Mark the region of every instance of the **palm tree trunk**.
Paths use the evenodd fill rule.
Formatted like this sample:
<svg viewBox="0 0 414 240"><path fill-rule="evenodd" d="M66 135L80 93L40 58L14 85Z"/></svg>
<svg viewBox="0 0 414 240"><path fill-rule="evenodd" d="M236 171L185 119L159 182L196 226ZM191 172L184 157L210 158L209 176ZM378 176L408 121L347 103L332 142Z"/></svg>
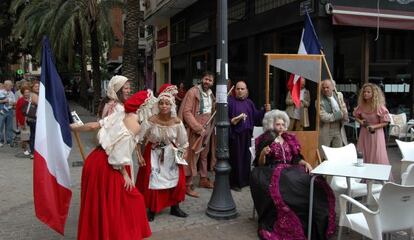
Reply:
<svg viewBox="0 0 414 240"><path fill-rule="evenodd" d="M80 101L83 106L88 106L88 91L87 91L90 85L89 80L89 76L87 70L86 56L84 44L84 39L80 24L79 17L75 18L75 24L77 40L77 50L80 55L80 75L81 79L80 84Z"/></svg>
<svg viewBox="0 0 414 240"><path fill-rule="evenodd" d="M140 10L140 5L139 0L126 0L126 8L127 12L126 17L125 34L123 50L123 62L122 71L123 75L129 79L133 84L137 90L143 89L144 85L139 73L140 69L139 62L139 53L138 49L139 45L139 29L140 23L142 18Z"/></svg>
<svg viewBox="0 0 414 240"><path fill-rule="evenodd" d="M101 81L100 60L100 46L98 38L97 25L96 21L92 21L89 26L91 41L91 48L92 68L93 72L92 76L93 78L94 100L93 98L94 104L94 112L96 112L101 98Z"/></svg>

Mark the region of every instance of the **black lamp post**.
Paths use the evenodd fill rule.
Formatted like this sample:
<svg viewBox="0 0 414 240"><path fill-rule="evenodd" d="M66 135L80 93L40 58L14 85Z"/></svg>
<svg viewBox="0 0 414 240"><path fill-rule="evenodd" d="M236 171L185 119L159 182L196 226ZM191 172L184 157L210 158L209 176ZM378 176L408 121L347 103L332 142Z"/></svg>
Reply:
<svg viewBox="0 0 414 240"><path fill-rule="evenodd" d="M217 48L217 60L216 64L218 77L216 90L217 108L217 119L216 123L217 137L217 149L216 154L218 161L215 167L215 180L213 192L207 208L206 213L209 217L216 219L229 219L234 218L238 215L234 201L231 194L229 180L229 175L231 168L228 162L229 157L228 140L228 135L229 123L228 118L227 95L228 63L228 57L227 30L228 26L227 21L227 0L217 0L217 27L218 31Z"/></svg>

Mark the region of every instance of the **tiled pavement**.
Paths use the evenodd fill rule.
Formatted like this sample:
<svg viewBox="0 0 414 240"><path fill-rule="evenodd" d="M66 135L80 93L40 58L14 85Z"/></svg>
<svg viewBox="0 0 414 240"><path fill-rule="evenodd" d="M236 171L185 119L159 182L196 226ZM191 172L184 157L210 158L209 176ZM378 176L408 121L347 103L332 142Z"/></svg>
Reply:
<svg viewBox="0 0 414 240"><path fill-rule="evenodd" d="M79 202L81 167L71 167L73 197L65 232L65 236L60 236L38 221L34 215L32 191L32 160L19 157L20 148L1 147L0 153L0 239L76 239L77 222L79 207ZM188 198L181 205L183 210L190 214L186 219L177 218L170 215L168 209L159 214L151 224L153 235L150 239L179 239L184 240L197 239L201 240L208 239L257 239L256 233L257 223L251 219L252 213L252 202L249 188L244 188L242 192L232 192L239 216L231 220L215 220L206 216L205 212L212 190L198 189L201 194L200 199ZM399 182L399 165L400 153L396 147L389 147L388 153L393 166L393 173L395 180ZM94 145L93 134L81 134L82 141L86 152L90 152ZM91 121L95 119L86 110L76 105L72 105L84 121ZM70 163L81 160L75 141L70 157ZM358 234L344 232L342 239L359 239ZM394 233L392 239L409 239L406 235Z"/></svg>

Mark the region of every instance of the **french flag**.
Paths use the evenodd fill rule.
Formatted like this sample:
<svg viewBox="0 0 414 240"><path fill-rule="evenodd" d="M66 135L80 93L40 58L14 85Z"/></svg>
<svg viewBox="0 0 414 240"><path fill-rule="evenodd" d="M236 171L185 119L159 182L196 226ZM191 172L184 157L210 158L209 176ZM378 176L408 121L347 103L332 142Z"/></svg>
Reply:
<svg viewBox="0 0 414 240"><path fill-rule="evenodd" d="M70 175L68 162L68 158L72 145L71 132L69 126L71 119L62 83L52 59L52 53L48 39L44 36L43 40L41 78L37 114L35 141L35 148L33 170L33 186L35 213L38 219L59 233L63 235L72 193L70 189Z"/></svg>
<svg viewBox="0 0 414 240"><path fill-rule="evenodd" d="M302 32L301 39L299 47L298 54L320 54L322 47L319 41L310 17L306 11L305 23L304 28ZM301 88L300 84L302 76L291 74L287 84L288 88L289 89L294 103L297 108L299 108L301 103L300 98L300 94Z"/></svg>

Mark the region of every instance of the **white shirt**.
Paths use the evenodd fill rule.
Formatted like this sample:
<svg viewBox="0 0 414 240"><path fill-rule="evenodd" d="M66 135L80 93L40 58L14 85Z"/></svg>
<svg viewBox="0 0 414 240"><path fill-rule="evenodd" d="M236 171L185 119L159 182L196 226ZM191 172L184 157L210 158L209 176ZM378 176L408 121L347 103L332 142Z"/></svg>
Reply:
<svg viewBox="0 0 414 240"><path fill-rule="evenodd" d="M5 89L2 89L1 91L0 89L0 93L8 98L8 103L4 103L6 108L10 110L11 108L12 110L13 106L16 102L14 93L11 91L6 91Z"/></svg>
<svg viewBox="0 0 414 240"><path fill-rule="evenodd" d="M331 103L332 108L333 112L337 112L340 111L340 108L338 103L334 97L333 95L329 97L328 97Z"/></svg>
<svg viewBox="0 0 414 240"><path fill-rule="evenodd" d="M212 91L209 89L207 92L201 91L201 93L203 104L203 109L200 109L200 112L203 113L211 113L212 111L212 96L211 98Z"/></svg>

